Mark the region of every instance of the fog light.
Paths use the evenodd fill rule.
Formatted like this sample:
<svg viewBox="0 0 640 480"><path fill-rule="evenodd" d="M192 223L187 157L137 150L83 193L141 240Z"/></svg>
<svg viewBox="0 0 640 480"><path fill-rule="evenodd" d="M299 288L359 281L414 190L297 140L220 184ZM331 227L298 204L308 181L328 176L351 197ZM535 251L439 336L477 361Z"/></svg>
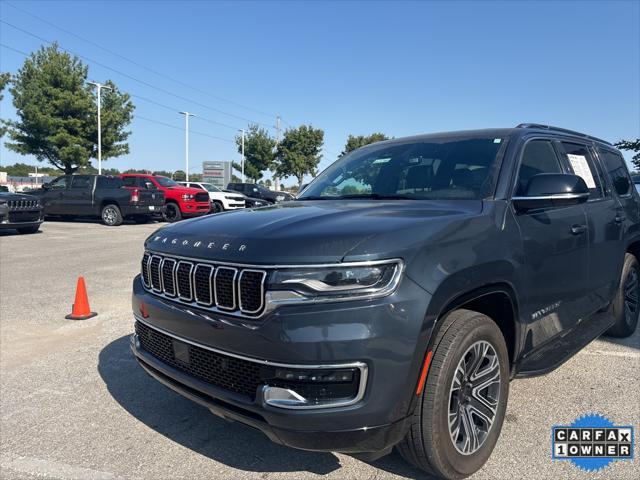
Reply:
<svg viewBox="0 0 640 480"><path fill-rule="evenodd" d="M288 381L301 382L324 383L347 382L353 382L354 370L350 369L340 370L319 370L313 371L298 370L276 369L275 372L275 378Z"/></svg>

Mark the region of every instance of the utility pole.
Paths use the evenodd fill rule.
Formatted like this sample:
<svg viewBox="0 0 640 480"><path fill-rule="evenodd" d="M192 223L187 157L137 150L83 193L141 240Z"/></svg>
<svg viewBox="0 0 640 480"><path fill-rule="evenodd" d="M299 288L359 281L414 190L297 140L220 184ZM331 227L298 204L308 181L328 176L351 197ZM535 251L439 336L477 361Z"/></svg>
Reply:
<svg viewBox="0 0 640 480"><path fill-rule="evenodd" d="M195 116L194 114L184 111L186 112L178 112L185 116L185 179L188 183L189 179L189 116Z"/></svg>
<svg viewBox="0 0 640 480"><path fill-rule="evenodd" d="M276 120L276 148L277 150L280 140L280 117L281 116L277 115ZM279 192L280 188L280 180L277 174L275 175L274 176L274 190Z"/></svg>
<svg viewBox="0 0 640 480"><path fill-rule="evenodd" d="M245 155L244 151L245 149L245 130L241 128L241 167L242 183L245 183L245 175L244 171Z"/></svg>
<svg viewBox="0 0 640 480"><path fill-rule="evenodd" d="M98 174L101 175L101 114L101 90L103 89L112 90L112 88L108 87L103 84L96 82L88 82L89 84L94 85L97 89L97 101L98 133Z"/></svg>

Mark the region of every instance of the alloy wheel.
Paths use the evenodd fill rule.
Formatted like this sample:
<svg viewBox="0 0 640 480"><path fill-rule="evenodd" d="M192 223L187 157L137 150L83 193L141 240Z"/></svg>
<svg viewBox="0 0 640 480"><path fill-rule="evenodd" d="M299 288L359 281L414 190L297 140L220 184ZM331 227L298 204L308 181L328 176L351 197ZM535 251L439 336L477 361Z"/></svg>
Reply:
<svg viewBox="0 0 640 480"><path fill-rule="evenodd" d="M108 207L104 209L102 216L104 222L108 225L112 225L116 222L117 215L115 211L112 207Z"/></svg>
<svg viewBox="0 0 640 480"><path fill-rule="evenodd" d="M470 455L476 452L484 443L495 420L500 394L500 364L498 356L493 346L488 341L478 341L469 347L459 362L452 381L449 398L449 412L448 421L451 440L457 451L464 455Z"/></svg>
<svg viewBox="0 0 640 480"><path fill-rule="evenodd" d="M624 287L624 300L625 320L630 326L638 315L638 298L639 282L638 273L635 268L631 268L625 280Z"/></svg>

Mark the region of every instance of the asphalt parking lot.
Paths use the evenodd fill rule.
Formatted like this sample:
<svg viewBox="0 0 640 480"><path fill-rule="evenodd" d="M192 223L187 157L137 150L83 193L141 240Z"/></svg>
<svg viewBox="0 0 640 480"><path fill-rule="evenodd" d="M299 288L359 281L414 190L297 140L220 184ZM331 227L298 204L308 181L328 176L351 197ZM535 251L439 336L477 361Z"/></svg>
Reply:
<svg viewBox="0 0 640 480"><path fill-rule="evenodd" d="M173 393L144 374L131 357L127 339L133 328L130 307L130 284L139 267L144 238L161 224L132 225L110 228L94 223L46 222L39 234L23 236L0 233L0 478L7 479L53 478L58 479L164 479L168 478L299 479L326 477L331 479L426 478L420 472L406 465L397 453L369 464L341 454L302 452L275 445L256 430L216 418L205 409ZM569 424L579 415L596 412L607 416L616 423L640 426L640 333L623 341L601 338L549 376L512 382L507 416L499 442L487 465L473 479L505 479L588 478L586 474L566 462L551 462L550 429L555 424ZM91 307L99 316L85 321L64 320L71 308L77 275L85 276ZM639 478L637 441L634 462L618 462L589 478Z"/></svg>

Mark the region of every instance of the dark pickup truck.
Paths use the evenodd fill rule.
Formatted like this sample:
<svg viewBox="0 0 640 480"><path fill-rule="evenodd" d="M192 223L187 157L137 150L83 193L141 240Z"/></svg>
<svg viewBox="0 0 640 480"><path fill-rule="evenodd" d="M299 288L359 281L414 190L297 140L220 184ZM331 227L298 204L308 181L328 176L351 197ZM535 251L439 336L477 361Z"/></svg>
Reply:
<svg viewBox="0 0 640 480"><path fill-rule="evenodd" d="M154 217L161 216L164 204L164 194L156 189L128 189L124 187L122 179L118 177L98 175L64 175L45 185L40 189L29 193L38 196L41 200L45 215L55 215L71 220L79 216L99 217L106 226L118 226L127 218L131 218L137 223L143 223Z"/></svg>
<svg viewBox="0 0 640 480"><path fill-rule="evenodd" d="M155 379L223 417L257 427L275 442L301 449L346 452L373 459L397 447L404 459L440 478L457 479L471 475L486 463L501 432L511 379L549 373L601 334L625 338L636 330L640 308L640 202L621 153L609 143L584 134L542 125L524 124L517 127L424 135L375 143L346 154L315 179L296 200L260 209L240 210L202 218L155 232L146 241L140 274L132 282L135 331L130 344L139 364Z"/></svg>

